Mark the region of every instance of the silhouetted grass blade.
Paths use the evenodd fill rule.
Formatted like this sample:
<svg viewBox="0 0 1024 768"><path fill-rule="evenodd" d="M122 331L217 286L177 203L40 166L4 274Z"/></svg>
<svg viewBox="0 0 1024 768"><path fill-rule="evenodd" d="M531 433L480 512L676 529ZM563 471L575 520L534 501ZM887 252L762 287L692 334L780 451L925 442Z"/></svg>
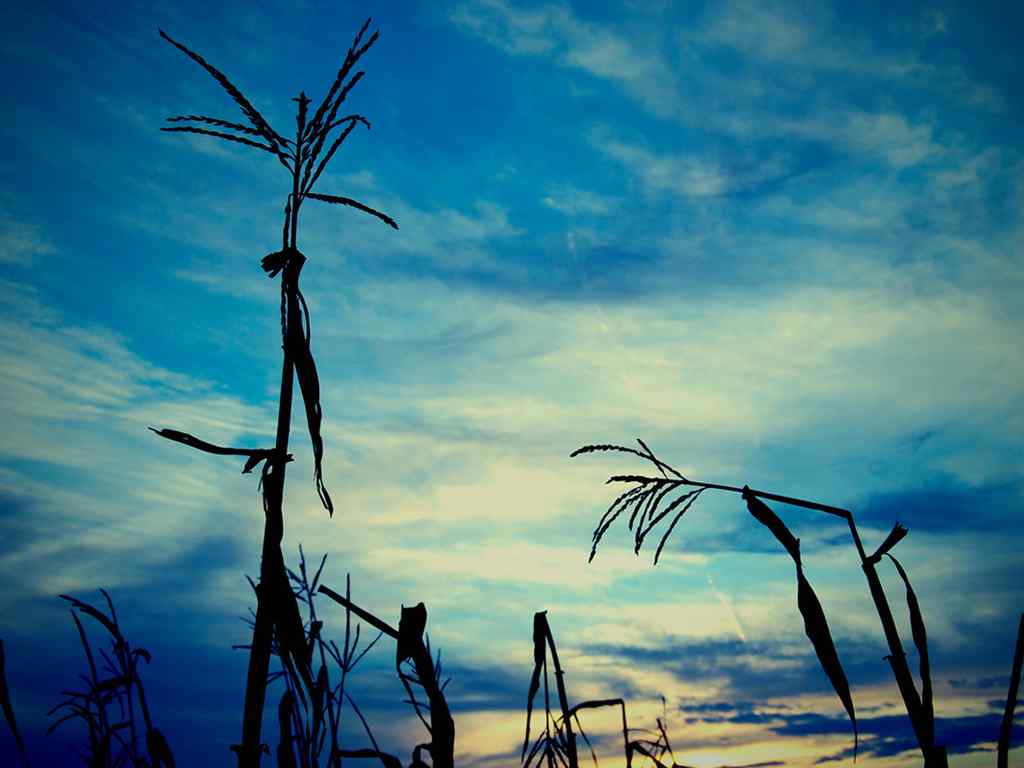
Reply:
<svg viewBox="0 0 1024 768"><path fill-rule="evenodd" d="M389 216L353 199L347 197L341 196L310 192L307 192L305 196L314 199L334 204L349 206L370 214L378 218L396 230L399 229L397 222Z"/></svg>
<svg viewBox="0 0 1024 768"><path fill-rule="evenodd" d="M27 754L24 743L17 724L5 672L5 654L3 640L0 638L0 704L6 721L13 735L23 762L27 767L28 763Z"/></svg>
<svg viewBox="0 0 1024 768"><path fill-rule="evenodd" d="M917 649L919 658L919 672L921 680L921 699L924 718L924 724L928 730L928 738L934 743L934 717L933 694L927 636L925 625L919 603L908 576L901 564L894 556L886 551L886 556L893 562L906 588L906 596L913 640Z"/></svg>

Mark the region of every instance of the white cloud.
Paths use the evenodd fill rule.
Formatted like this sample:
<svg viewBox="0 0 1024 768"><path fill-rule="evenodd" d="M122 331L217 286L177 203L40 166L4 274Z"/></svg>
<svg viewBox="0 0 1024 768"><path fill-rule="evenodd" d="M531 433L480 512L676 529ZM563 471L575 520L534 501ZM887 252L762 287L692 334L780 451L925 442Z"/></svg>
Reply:
<svg viewBox="0 0 1024 768"><path fill-rule="evenodd" d="M8 215L2 215L0 219L0 264L8 264L26 266L34 264L37 257L53 254L56 250L52 243L39 228L27 222L19 221Z"/></svg>
<svg viewBox="0 0 1024 768"><path fill-rule="evenodd" d="M737 158L736 162L728 164L709 159L706 155L692 155L660 153L639 144L621 141L605 130L596 130L590 135L591 142L599 151L620 163L639 180L648 194L690 197L713 197L735 193L784 175L789 165L782 157L753 158Z"/></svg>
<svg viewBox="0 0 1024 768"><path fill-rule="evenodd" d="M568 216L601 216L608 213L621 202L615 197L599 194L590 190L581 189L568 185L560 185L552 188L542 200L543 204Z"/></svg>
<svg viewBox="0 0 1024 768"><path fill-rule="evenodd" d="M499 0L472 0L458 5L449 18L455 25L480 37L510 54L552 56L559 65L618 83L637 98L648 109L661 116L670 116L677 107L676 94L679 84L675 71L660 53L664 37L655 30L632 28L627 36L610 25L583 20L565 3L546 4L527 9Z"/></svg>

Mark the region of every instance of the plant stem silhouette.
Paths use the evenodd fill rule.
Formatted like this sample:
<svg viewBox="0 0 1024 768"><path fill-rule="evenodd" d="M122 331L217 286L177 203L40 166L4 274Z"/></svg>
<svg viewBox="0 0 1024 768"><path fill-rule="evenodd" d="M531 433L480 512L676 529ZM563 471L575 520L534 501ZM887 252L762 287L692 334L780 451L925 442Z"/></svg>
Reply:
<svg viewBox="0 0 1024 768"><path fill-rule="evenodd" d="M380 35L376 31L363 41L371 20L367 19L355 38L331 86L311 118L309 112L310 100L303 91L293 100L297 103L295 139L291 140L276 131L233 83L201 56L161 31L159 35L207 71L239 106L248 124L200 115L183 115L167 119L174 124L161 130L213 137L271 153L290 173L291 189L285 205L281 249L262 258L261 267L272 278L281 273L281 321L283 357L275 443L272 449L225 448L173 430L153 430L161 436L210 453L248 456L243 472L249 472L262 462L261 485L265 521L256 612L248 667L241 743L234 746L240 768L257 768L263 748L260 737L273 637L284 662L294 667L308 689L316 688L310 669L311 649L307 646L298 607L288 579L281 548L284 530L283 501L294 385L297 378L305 408L314 461L314 482L323 507L333 516L333 504L322 477L323 448L318 374L310 348L309 310L299 288L299 277L305 258L297 246L300 205L307 199L356 208L397 229L397 223L389 216L349 197L312 191L324 169L357 125L370 126L365 117L355 114L338 117L339 109L365 72L352 70Z"/></svg>
<svg viewBox="0 0 1024 768"><path fill-rule="evenodd" d="M1013 725L1014 713L1018 698L1022 669L1024 662L1024 614L1022 614L1019 625L1008 691L1007 700L1000 728L998 743L997 768L1008 768L1008 759Z"/></svg>

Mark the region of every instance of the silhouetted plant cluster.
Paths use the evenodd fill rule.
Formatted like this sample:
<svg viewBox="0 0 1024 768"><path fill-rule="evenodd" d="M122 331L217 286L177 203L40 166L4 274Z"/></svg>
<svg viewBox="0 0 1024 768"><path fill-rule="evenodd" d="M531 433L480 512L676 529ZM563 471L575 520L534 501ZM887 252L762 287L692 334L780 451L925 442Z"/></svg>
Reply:
<svg viewBox="0 0 1024 768"><path fill-rule="evenodd" d="M48 728L47 735L65 723L79 721L87 727L87 748L80 756L89 768L118 768L125 765L134 768L174 768L175 763L172 752L163 734L153 723L139 671L140 660L150 663L151 655L144 647L133 648L122 633L113 603L108 593L101 589L109 613L104 612L90 604L67 595L60 596L71 603L71 613L87 663L88 673L80 676L84 689L61 691L65 698L47 714L59 716ZM110 650L100 647L94 649L81 619L83 615L100 624L109 637Z"/></svg>

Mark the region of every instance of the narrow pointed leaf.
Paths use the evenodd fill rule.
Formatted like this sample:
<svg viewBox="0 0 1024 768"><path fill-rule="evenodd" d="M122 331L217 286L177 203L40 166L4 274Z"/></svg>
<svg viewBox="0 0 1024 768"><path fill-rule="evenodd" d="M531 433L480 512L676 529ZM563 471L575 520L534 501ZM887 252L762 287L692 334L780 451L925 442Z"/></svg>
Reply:
<svg viewBox="0 0 1024 768"><path fill-rule="evenodd" d="M664 546L677 523L699 497L704 489L700 489L685 496L689 499L676 515L668 527L659 544L655 553L654 564L656 565L659 559Z"/></svg>
<svg viewBox="0 0 1024 768"><path fill-rule="evenodd" d="M303 400L314 459L314 480L319 497L325 509L333 516L333 503L323 480L322 464L324 449L321 431L322 415L319 380L316 365L310 347L308 308L302 295L296 286L292 286L302 311L306 331L302 332L302 324L289 324L288 334L289 352L293 361Z"/></svg>
<svg viewBox="0 0 1024 768"><path fill-rule="evenodd" d="M287 141L273 130L260 113L225 75L206 61L203 57L172 38L161 29L159 32L160 36L180 50L202 67L212 76L240 107L243 113L258 132L270 141L286 145Z"/></svg>
<svg viewBox="0 0 1024 768"><path fill-rule="evenodd" d="M371 22L369 17L355 37L338 72L334 81L307 127L307 134L304 138L308 138L313 135L322 123L333 103L335 96L351 70L358 60L380 36L376 32L364 47L359 47L363 35Z"/></svg>
<svg viewBox="0 0 1024 768"><path fill-rule="evenodd" d="M805 633L811 642L822 668L851 720L854 734L854 762L856 758L859 739L854 705L848 681L839 659L823 609L812 587L803 572L798 540L774 512L745 488L743 495L752 516L768 528L791 556L796 566L798 585L798 608L804 621Z"/></svg>
<svg viewBox="0 0 1024 768"><path fill-rule="evenodd" d="M260 136L260 132L254 128L242 124L211 117L198 115L183 115L166 118L166 122L196 122L235 130L249 135Z"/></svg>
<svg viewBox="0 0 1024 768"><path fill-rule="evenodd" d="M110 618L94 607L73 597L61 594L59 597L72 603L73 607L85 613L103 625L105 628L115 640L121 638L120 631Z"/></svg>
<svg viewBox="0 0 1024 768"><path fill-rule="evenodd" d="M926 629L919 603L908 576L901 564L893 555L886 553L887 557L893 562L905 586L910 621L913 640L917 649L919 658L919 672L921 680L921 695L922 711L924 715L924 724L927 730L926 737L931 745L934 741L934 722L933 691L930 670L930 663Z"/></svg>
<svg viewBox="0 0 1024 768"><path fill-rule="evenodd" d="M159 130L166 132L180 132L200 134L220 138L225 140L250 146L269 152L276 155L277 153L271 146L237 136L221 132L190 126L177 126L173 127L163 127Z"/></svg>
<svg viewBox="0 0 1024 768"><path fill-rule="evenodd" d="M821 604L798 563L797 567L798 583L798 607L804 620L805 631L813 646L820 663L850 719L854 734L854 761L856 761L858 742L858 730L854 705L848 681L838 656Z"/></svg>
<svg viewBox="0 0 1024 768"><path fill-rule="evenodd" d="M294 696L290 690L286 690L280 700L278 708L279 742L277 749L277 767L282 768L296 768L296 761L292 743L292 719L294 704Z"/></svg>
<svg viewBox="0 0 1024 768"><path fill-rule="evenodd" d="M396 230L400 229L394 219L387 215L361 203L353 199L341 196L332 195L310 192L304 196L325 202L353 207L357 209L370 214L378 218Z"/></svg>

